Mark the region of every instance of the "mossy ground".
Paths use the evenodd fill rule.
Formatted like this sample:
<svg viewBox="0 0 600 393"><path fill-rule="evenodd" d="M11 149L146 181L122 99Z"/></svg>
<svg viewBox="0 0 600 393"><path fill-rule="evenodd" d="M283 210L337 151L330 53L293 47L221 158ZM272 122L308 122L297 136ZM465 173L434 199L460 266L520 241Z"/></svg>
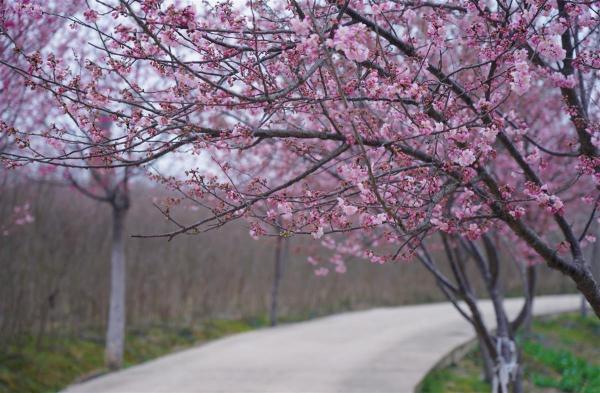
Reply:
<svg viewBox="0 0 600 393"><path fill-rule="evenodd" d="M584 318L574 313L535 318L530 334L517 338L521 348L524 367L524 391L534 393L554 393L558 392L581 393L600 393L600 320L593 315ZM490 392L492 388L482 380L481 362L477 349L469 354L458 363L445 368L434 370L427 375L421 386L420 393L471 393Z"/></svg>
<svg viewBox="0 0 600 393"><path fill-rule="evenodd" d="M23 336L0 348L0 393L40 393L55 392L76 381L106 372L103 366L104 358L104 342L102 332L98 330L92 330L76 335L49 335L39 342L32 336ZM152 326L128 330L124 361L125 368L169 353L228 335L247 331L269 325L266 316L239 320L216 319L192 327L170 326Z"/></svg>

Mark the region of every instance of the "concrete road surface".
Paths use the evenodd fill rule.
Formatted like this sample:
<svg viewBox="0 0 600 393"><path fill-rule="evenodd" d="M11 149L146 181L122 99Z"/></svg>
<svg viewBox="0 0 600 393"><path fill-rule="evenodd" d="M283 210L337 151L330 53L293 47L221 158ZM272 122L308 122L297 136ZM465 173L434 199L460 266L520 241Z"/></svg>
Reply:
<svg viewBox="0 0 600 393"><path fill-rule="evenodd" d="M460 344L474 337L471 327L459 315L449 303L434 304L387 308L341 314L300 323L235 335L170 355L68 388L65 392L74 393L92 392L121 393L183 392L224 393L409 393L440 358ZM553 313L575 309L580 301L577 295L539 297L535 300L535 314ZM523 302L518 299L506 300L506 307L512 315L516 314ZM481 302L487 318L492 316L490 302Z"/></svg>

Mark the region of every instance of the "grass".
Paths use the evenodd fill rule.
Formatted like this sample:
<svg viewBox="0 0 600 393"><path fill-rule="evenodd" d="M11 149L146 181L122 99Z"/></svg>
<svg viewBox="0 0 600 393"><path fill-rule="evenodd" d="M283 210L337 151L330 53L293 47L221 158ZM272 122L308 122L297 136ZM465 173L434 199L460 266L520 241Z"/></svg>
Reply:
<svg viewBox="0 0 600 393"><path fill-rule="evenodd" d="M454 365L446 368L432 370L426 377L422 383L420 393L460 393L487 392L491 391L489 385L482 380L479 376L481 369L478 363L477 352L469 352L458 365Z"/></svg>
<svg viewBox="0 0 600 393"><path fill-rule="evenodd" d="M37 343L34 336L23 336L0 349L0 393L42 393L55 392L76 381L106 372L103 366L104 358L104 341L101 331L89 331L79 335L54 335L46 337L41 343ZM169 353L228 335L247 331L269 325L266 316L239 320L215 319L193 327L169 326L154 326L128 330L124 358L124 367L134 365ZM286 323L300 318L281 321Z"/></svg>
<svg viewBox="0 0 600 393"><path fill-rule="evenodd" d="M521 336L517 339L522 351L522 363L524 367L524 391L535 393L554 393L558 392L577 393L600 393L600 320L594 316L584 318L573 312L559 315L536 318L533 323L531 333L526 337ZM491 392L491 386L482 380L481 361L478 353L475 349L457 363L447 367L433 370L425 378L421 386L420 393L470 393Z"/></svg>

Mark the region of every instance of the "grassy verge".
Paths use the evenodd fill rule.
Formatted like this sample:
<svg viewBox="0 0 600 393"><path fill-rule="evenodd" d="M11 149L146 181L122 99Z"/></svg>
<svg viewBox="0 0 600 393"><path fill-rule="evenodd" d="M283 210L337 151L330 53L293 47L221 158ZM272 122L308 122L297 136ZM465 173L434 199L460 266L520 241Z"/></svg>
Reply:
<svg viewBox="0 0 600 393"><path fill-rule="evenodd" d="M524 391L535 393L555 393L559 392L578 393L600 393L600 321L594 316L583 318L574 313L536 318L533 323L531 333L517 338L521 348L524 368ZM470 393L491 392L491 387L482 380L481 361L478 353L475 349L457 363L444 368L434 370L427 375L421 386L420 393Z"/></svg>
<svg viewBox="0 0 600 393"><path fill-rule="evenodd" d="M102 331L89 331L76 336L49 336L39 343L32 336L24 336L0 349L0 393L40 393L55 392L76 381L106 372L103 367L104 343ZM266 317L239 320L213 320L194 327L168 326L152 326L142 329L132 329L127 333L124 361L125 368L169 353L228 335L247 331L266 326L268 322Z"/></svg>

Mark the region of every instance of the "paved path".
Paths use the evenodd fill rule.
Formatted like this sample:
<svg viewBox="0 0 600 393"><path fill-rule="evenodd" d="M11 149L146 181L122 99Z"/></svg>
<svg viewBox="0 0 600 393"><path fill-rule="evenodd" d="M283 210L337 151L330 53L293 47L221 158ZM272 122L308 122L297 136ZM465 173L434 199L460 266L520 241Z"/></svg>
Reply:
<svg viewBox="0 0 600 393"><path fill-rule="evenodd" d="M294 324L236 335L167 356L69 388L66 392L147 393L158 392L189 393L360 393L409 393L436 362L453 348L473 337L471 328L448 303L376 309L342 314ZM558 312L575 309L580 301L577 295L563 296L547 296L536 299L534 312L538 314ZM514 316L522 304L519 299L511 299L506 302L507 309ZM492 316L489 302L481 302L487 318Z"/></svg>

